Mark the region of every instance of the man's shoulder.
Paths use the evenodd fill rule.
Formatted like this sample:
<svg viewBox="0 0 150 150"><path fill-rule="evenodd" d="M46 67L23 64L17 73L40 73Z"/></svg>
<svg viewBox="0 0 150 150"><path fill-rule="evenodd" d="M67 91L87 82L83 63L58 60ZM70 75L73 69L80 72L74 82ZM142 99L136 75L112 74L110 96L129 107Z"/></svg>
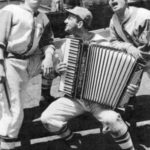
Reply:
<svg viewBox="0 0 150 150"><path fill-rule="evenodd" d="M10 10L11 11L16 9L20 9L20 6L16 4L10 4L1 9L4 10Z"/></svg>
<svg viewBox="0 0 150 150"><path fill-rule="evenodd" d="M150 13L150 10L147 9L142 7L132 7L132 9L134 9L138 11L144 13L142 12L146 13Z"/></svg>
<svg viewBox="0 0 150 150"><path fill-rule="evenodd" d="M6 11L13 14L19 14L20 13L22 8L21 9L20 5L14 4L10 4L1 9L1 11Z"/></svg>
<svg viewBox="0 0 150 150"><path fill-rule="evenodd" d="M136 16L141 19L150 19L150 10L140 7L133 7L131 8L134 13L136 12Z"/></svg>

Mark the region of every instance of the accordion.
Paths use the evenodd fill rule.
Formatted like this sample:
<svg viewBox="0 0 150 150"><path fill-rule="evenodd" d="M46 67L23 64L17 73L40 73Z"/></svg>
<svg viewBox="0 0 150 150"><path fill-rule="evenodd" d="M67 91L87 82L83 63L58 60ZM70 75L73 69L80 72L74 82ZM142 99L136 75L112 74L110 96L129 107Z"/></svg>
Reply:
<svg viewBox="0 0 150 150"><path fill-rule="evenodd" d="M67 71L61 76L59 90L64 92L68 96L74 99L78 98L99 103L112 109L114 109L119 106L124 106L128 102L130 97L127 91L127 86L132 83L132 84L136 84L140 81L143 71L143 64L139 63L137 59L121 50L110 47L104 46L97 44L93 44L89 45L87 44L83 44L81 40L67 38L66 43L65 52L63 61L67 64Z"/></svg>

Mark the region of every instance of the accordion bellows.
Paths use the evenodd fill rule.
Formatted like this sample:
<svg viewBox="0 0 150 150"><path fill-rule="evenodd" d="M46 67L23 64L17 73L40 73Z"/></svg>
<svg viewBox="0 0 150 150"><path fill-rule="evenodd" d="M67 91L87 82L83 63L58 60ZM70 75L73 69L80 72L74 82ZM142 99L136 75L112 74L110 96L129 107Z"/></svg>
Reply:
<svg viewBox="0 0 150 150"><path fill-rule="evenodd" d="M129 101L130 96L127 92L127 87L130 83L135 84L140 80L143 71L141 63L140 65L135 58L129 54L126 53L121 50L96 44L86 45L82 44L80 40L71 39L67 39L67 45L65 51L64 58L64 62L68 64L67 72L61 76L60 87L60 91L64 92L69 96L75 99L78 98L99 103L102 105L115 109L118 105L121 106L125 105Z"/></svg>

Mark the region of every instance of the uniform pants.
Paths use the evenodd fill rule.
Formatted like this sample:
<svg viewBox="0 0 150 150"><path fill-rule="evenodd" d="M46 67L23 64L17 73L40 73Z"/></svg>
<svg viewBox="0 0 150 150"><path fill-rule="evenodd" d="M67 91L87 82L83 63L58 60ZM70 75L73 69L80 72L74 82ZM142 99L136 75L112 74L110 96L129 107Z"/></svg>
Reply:
<svg viewBox="0 0 150 150"><path fill-rule="evenodd" d="M8 94L9 92L10 109L9 107L6 99L4 99L5 95L4 97L0 99L0 107L1 111L0 120L0 135L4 136L8 136L11 138L17 138L18 134L22 124L24 114L23 113L23 104L24 98L22 94L27 84L31 78L37 75L41 72L41 67L42 55L40 54L35 54L35 55L31 57L28 59L23 60L14 58L6 58L5 60L5 64L7 84Z"/></svg>
<svg viewBox="0 0 150 150"><path fill-rule="evenodd" d="M120 137L122 135L127 131L127 127L126 125L119 114L117 112L105 108L99 104L93 102L89 102L84 100L74 100L63 97L64 98L60 98L52 103L42 114L41 117L41 121L47 126L49 131L52 132L56 132L58 133L62 128L66 126L67 122L72 118L82 114L87 111L87 112L91 112L95 118L103 124L103 133L105 133L109 132L116 137Z"/></svg>

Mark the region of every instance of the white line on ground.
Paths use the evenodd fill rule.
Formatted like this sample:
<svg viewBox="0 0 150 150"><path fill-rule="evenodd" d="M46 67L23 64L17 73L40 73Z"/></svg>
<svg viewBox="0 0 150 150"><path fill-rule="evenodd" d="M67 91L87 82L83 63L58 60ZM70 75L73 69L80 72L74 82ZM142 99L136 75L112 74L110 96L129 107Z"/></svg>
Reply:
<svg viewBox="0 0 150 150"><path fill-rule="evenodd" d="M53 136L41 137L43 138L30 139L30 143L31 145L34 144L45 142L47 142L60 139L62 137L54 135ZM83 136L89 135L92 134L99 134L100 132L100 128L97 128L93 129L85 130L76 132L74 133L79 133ZM15 147L20 147L21 145L21 141L17 141L15 142L13 143L15 143ZM13 142L7 142L6 142L8 144Z"/></svg>

